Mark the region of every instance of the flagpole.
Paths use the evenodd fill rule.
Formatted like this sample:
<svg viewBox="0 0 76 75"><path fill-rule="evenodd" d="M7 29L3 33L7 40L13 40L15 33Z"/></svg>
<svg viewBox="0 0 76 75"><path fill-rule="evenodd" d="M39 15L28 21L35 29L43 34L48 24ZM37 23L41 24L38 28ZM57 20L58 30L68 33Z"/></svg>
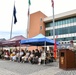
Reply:
<svg viewBox="0 0 76 75"><path fill-rule="evenodd" d="M12 14L12 18L11 27L10 36L10 40L12 38L12 34L13 24L13 16Z"/></svg>
<svg viewBox="0 0 76 75"><path fill-rule="evenodd" d="M55 26L54 15L54 2L55 1L51 0L52 1L52 5L53 15L53 38L55 41Z"/></svg>
<svg viewBox="0 0 76 75"><path fill-rule="evenodd" d="M28 0L28 12L27 16L28 14L27 25L27 40L29 37L29 32L30 20L30 8L31 2L32 1ZM28 50L28 46L26 46L27 51Z"/></svg>
<svg viewBox="0 0 76 75"><path fill-rule="evenodd" d="M15 2L14 0L14 5L12 18L11 27L10 36L10 40L12 38L12 34L13 24L13 15L14 17L14 23L15 25L17 21L16 14Z"/></svg>
<svg viewBox="0 0 76 75"><path fill-rule="evenodd" d="M11 26L10 36L10 40L12 38L12 34L13 26L13 15L12 13L12 17ZM14 5L13 7L13 12L14 10ZM15 6L15 2L14 0L14 4Z"/></svg>
<svg viewBox="0 0 76 75"><path fill-rule="evenodd" d="M31 2L32 1L28 0L28 15L27 26L27 38L29 38L29 32L30 20L30 8Z"/></svg>
<svg viewBox="0 0 76 75"><path fill-rule="evenodd" d="M55 25L54 14L54 2L55 1L51 0L52 4L53 16L53 34L54 46L54 57L56 62L56 55L57 57L56 52L57 48L56 44L55 33Z"/></svg>
<svg viewBox="0 0 76 75"><path fill-rule="evenodd" d="M29 38L29 32L30 20L30 6L28 4L28 16L27 27L27 38Z"/></svg>

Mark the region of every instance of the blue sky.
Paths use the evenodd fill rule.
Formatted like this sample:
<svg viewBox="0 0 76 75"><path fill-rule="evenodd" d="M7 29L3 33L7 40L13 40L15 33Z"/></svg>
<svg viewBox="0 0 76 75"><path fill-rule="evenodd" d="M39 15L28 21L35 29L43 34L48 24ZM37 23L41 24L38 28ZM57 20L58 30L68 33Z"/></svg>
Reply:
<svg viewBox="0 0 76 75"><path fill-rule="evenodd" d="M11 26L12 16L13 10L14 0L0 0L0 38L4 38L9 39L10 38L10 34ZM27 34L26 30L27 32L27 19L28 5L28 0L15 0L15 4L17 13L17 21L18 21L15 26L13 23L13 27L12 38L13 36L22 35L26 37L26 32ZM52 16L52 13L51 0L31 0L30 12L33 13L40 10L41 11L46 15L48 16ZM54 8L55 13L53 14L57 14L65 12L76 9L76 0L54 0L54 2L55 10Z"/></svg>

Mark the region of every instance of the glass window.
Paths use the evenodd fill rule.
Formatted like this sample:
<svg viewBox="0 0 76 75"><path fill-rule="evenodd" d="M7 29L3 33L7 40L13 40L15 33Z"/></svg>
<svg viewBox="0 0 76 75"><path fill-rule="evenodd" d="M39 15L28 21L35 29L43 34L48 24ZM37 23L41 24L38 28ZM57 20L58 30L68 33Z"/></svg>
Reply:
<svg viewBox="0 0 76 75"><path fill-rule="evenodd" d="M45 36L53 36L53 35L52 31L48 30L45 32Z"/></svg>
<svg viewBox="0 0 76 75"><path fill-rule="evenodd" d="M45 27L48 28L46 27L50 27L50 23L46 23Z"/></svg>
<svg viewBox="0 0 76 75"><path fill-rule="evenodd" d="M55 40L60 41L65 41L76 40L76 37L68 37L66 38L58 38Z"/></svg>
<svg viewBox="0 0 76 75"><path fill-rule="evenodd" d="M70 23L70 19L68 17L67 22L68 23Z"/></svg>
<svg viewBox="0 0 76 75"><path fill-rule="evenodd" d="M70 21L70 23L73 23L73 18L71 18Z"/></svg>
<svg viewBox="0 0 76 75"><path fill-rule="evenodd" d="M67 27L55 29L55 35L67 34L72 33L76 33L76 26L71 26ZM66 24L76 22L76 17L70 17L72 18L62 19L64 20L59 20L55 21L55 26L62 25L62 24ZM50 31L46 31L46 35L49 36L53 36L53 30L48 30ZM50 23L46 23L45 27L46 25L46 29L48 27L53 27L53 22L48 22ZM42 29L42 27L39 28Z"/></svg>
<svg viewBox="0 0 76 75"><path fill-rule="evenodd" d="M76 40L76 36L75 35L74 40Z"/></svg>
<svg viewBox="0 0 76 75"><path fill-rule="evenodd" d="M76 17L74 17L74 22L76 22Z"/></svg>
<svg viewBox="0 0 76 75"><path fill-rule="evenodd" d="M55 23L55 26L57 26L57 20Z"/></svg>
<svg viewBox="0 0 76 75"><path fill-rule="evenodd" d="M50 36L53 36L53 30L50 30Z"/></svg>
<svg viewBox="0 0 76 75"><path fill-rule="evenodd" d="M45 34L45 36L49 36L49 31L46 31Z"/></svg>
<svg viewBox="0 0 76 75"><path fill-rule="evenodd" d="M53 25L53 23L50 23L50 27L54 26Z"/></svg>
<svg viewBox="0 0 76 75"><path fill-rule="evenodd" d="M42 18L40 18L40 21L42 21Z"/></svg>
<svg viewBox="0 0 76 75"><path fill-rule="evenodd" d="M40 26L40 30L42 30L42 26Z"/></svg>
<svg viewBox="0 0 76 75"><path fill-rule="evenodd" d="M55 35L58 35L57 29L55 29Z"/></svg>
<svg viewBox="0 0 76 75"><path fill-rule="evenodd" d="M72 18L68 18L60 20L55 21L55 26L64 25L62 24L67 24L71 23L76 22L76 17L70 17ZM52 27L53 25L53 20L52 22L46 23L46 25L44 26L48 27Z"/></svg>

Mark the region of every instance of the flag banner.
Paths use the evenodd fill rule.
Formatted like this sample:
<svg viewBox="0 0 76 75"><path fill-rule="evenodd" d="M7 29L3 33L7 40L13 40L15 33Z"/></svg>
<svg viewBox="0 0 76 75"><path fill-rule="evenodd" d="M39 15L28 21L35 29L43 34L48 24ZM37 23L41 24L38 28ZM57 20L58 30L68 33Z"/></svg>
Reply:
<svg viewBox="0 0 76 75"><path fill-rule="evenodd" d="M54 56L55 60L57 56L57 50L56 39L54 39Z"/></svg>
<svg viewBox="0 0 76 75"><path fill-rule="evenodd" d="M32 1L28 0L28 17L30 14L30 8L31 2Z"/></svg>
<svg viewBox="0 0 76 75"><path fill-rule="evenodd" d="M54 2L55 1L51 0L52 4L53 9L54 7Z"/></svg>
<svg viewBox="0 0 76 75"><path fill-rule="evenodd" d="M31 2L32 1L28 0L28 6L29 4L28 9L28 17L30 14L30 8Z"/></svg>
<svg viewBox="0 0 76 75"><path fill-rule="evenodd" d="M16 9L14 4L13 16L14 16L14 23L15 25L17 21L16 14Z"/></svg>
<svg viewBox="0 0 76 75"><path fill-rule="evenodd" d="M31 1L29 0L28 0L28 4L31 5Z"/></svg>
<svg viewBox="0 0 76 75"><path fill-rule="evenodd" d="M28 0L28 10L27 14L28 18L27 29L27 39L29 36L29 32L30 20L30 8L31 2L32 1Z"/></svg>

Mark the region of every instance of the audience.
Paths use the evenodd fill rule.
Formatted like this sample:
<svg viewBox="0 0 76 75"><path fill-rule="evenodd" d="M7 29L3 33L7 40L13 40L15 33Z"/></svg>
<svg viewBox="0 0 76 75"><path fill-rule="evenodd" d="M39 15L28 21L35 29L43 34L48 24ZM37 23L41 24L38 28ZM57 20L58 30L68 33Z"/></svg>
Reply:
<svg viewBox="0 0 76 75"><path fill-rule="evenodd" d="M51 57L53 57L53 53L51 53L50 49L49 51L45 50L47 51L43 50L37 50L39 49L29 51L29 50L24 51L23 49L19 50L15 49L13 50L11 50L11 52L8 50L1 50L0 53L0 58L7 60L19 62L25 63L26 62L34 64L40 64L38 65L43 64L45 64L49 62L51 62Z"/></svg>

